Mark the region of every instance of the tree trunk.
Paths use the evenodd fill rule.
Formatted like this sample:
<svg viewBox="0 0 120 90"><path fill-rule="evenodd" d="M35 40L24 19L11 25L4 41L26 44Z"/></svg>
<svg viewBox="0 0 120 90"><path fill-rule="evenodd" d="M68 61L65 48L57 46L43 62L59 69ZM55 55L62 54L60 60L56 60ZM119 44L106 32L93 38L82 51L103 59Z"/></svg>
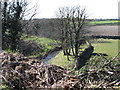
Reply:
<svg viewBox="0 0 120 90"><path fill-rule="evenodd" d="M94 50L94 47L92 46L90 46L84 50L80 55L80 56L75 58L75 65L74 70L78 70L84 66L88 59L90 59L90 57L91 57Z"/></svg>

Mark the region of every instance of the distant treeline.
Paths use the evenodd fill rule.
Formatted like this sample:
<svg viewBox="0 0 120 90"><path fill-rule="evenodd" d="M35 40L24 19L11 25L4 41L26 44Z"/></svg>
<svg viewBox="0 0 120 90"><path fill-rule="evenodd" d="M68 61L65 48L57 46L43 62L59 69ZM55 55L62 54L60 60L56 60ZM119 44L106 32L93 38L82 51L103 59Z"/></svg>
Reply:
<svg viewBox="0 0 120 90"><path fill-rule="evenodd" d="M102 25L100 26L105 25L111 25L109 26L114 25L120 25L120 22L116 22L112 23L97 23L99 24L96 23L91 25L97 26L95 25L100 25L98 26Z"/></svg>
<svg viewBox="0 0 120 90"><path fill-rule="evenodd" d="M116 21L120 19L118 19L86 19L89 21Z"/></svg>
<svg viewBox="0 0 120 90"><path fill-rule="evenodd" d="M57 25L56 24L56 23L58 19L56 18L50 18L48 19L35 19L30 21L26 20L22 22L25 23L27 23L23 30L24 33L28 35L33 35L37 36L50 38L53 39L57 39L56 36L60 37L59 36L59 30L58 30L55 28L59 26ZM101 36L97 35L99 36L90 36L94 38L98 38L113 39L120 39L120 36ZM93 22L93 25L96 25L98 24L101 25L108 25L108 23L103 23L106 21L101 22L103 21L100 21L100 24L99 21L95 21L95 24L94 24L94 20ZM114 24L116 23L117 26L117 23L118 22L110 23L109 21L109 25ZM104 19L107 20L118 20L116 19ZM97 22L98 22L97 24L96 22Z"/></svg>
<svg viewBox="0 0 120 90"><path fill-rule="evenodd" d="M99 35L95 36L97 35L91 35L93 36L89 36L93 38L97 38L110 39L120 39L120 36L105 36Z"/></svg>
<svg viewBox="0 0 120 90"><path fill-rule="evenodd" d="M120 19L87 19L85 20L92 21L116 21ZM35 20L52 20L53 19L54 20L59 18L41 18L43 19L36 18L32 19Z"/></svg>

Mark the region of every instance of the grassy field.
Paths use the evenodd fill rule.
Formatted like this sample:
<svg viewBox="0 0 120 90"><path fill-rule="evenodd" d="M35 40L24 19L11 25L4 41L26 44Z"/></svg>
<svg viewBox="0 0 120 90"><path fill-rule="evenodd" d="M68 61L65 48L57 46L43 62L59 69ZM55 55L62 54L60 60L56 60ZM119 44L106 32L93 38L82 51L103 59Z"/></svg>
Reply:
<svg viewBox="0 0 120 90"><path fill-rule="evenodd" d="M117 56L118 50L118 41L120 40L108 39L98 39L96 44L95 42L93 45L95 48L95 52L98 53L105 53L109 55L111 57L115 56L116 54Z"/></svg>
<svg viewBox="0 0 120 90"><path fill-rule="evenodd" d="M25 37L24 40L33 41L39 44L45 45L56 44L54 43L56 42L51 39L43 37L31 36L26 36L28 37L23 36Z"/></svg>
<svg viewBox="0 0 120 90"><path fill-rule="evenodd" d="M45 54L55 47L56 47L57 44L58 43L53 40L48 38L43 37L31 36L23 35L23 37L22 37L25 41L29 41L34 42L42 47L40 48L39 48L41 52L40 52L35 55L31 55L27 57L38 57Z"/></svg>
<svg viewBox="0 0 120 90"><path fill-rule="evenodd" d="M118 40L108 39L99 39L94 41L96 42L92 44L94 47L95 48L94 53L105 53L109 56L107 57L113 57L117 55L118 51ZM50 44L54 44L56 43L52 40L51 39L42 37L42 38L34 36L29 36L31 37L26 37L25 40L32 41L36 42L36 43L44 45L46 48L44 49L48 49L44 51L46 51L49 50L53 48L53 45ZM64 67L71 65L72 65L73 61L74 60L68 61L67 60L66 56L64 56L62 50L60 53L51 60L50 59L49 63L58 65Z"/></svg>
<svg viewBox="0 0 120 90"><path fill-rule="evenodd" d="M25 39L25 40L30 41L36 42L38 44L45 46L45 50L44 50L45 52L48 48L48 50L53 48L53 46L51 44L56 42L52 42L54 41L48 38L42 37L41 38L36 36L31 36L26 38Z"/></svg>
<svg viewBox="0 0 120 90"><path fill-rule="evenodd" d="M90 21L90 24L95 25L118 25L119 22L120 24L120 21L114 20L107 20L105 21Z"/></svg>
<svg viewBox="0 0 120 90"><path fill-rule="evenodd" d="M118 52L118 40L108 39L110 40L106 39L98 39L97 42L92 44L94 47L95 48L94 53L105 53L109 56L106 57L110 58L116 56ZM63 56L63 52L61 51L56 57L51 60L50 61L49 63L57 65L64 67L68 66L72 66L72 64L74 61L75 60L67 61L67 60L66 56Z"/></svg>

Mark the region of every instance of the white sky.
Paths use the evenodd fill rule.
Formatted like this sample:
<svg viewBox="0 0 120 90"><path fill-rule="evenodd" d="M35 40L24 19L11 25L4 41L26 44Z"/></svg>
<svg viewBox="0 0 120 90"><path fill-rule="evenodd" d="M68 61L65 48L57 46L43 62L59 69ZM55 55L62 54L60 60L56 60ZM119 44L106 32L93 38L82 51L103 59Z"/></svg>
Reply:
<svg viewBox="0 0 120 90"><path fill-rule="evenodd" d="M58 9L59 7L68 6L72 6L79 5L86 8L88 16L90 17L88 18L98 19L102 19L100 18L104 19L117 18L118 18L118 3L120 0L29 0L29 3L30 1L32 5L35 5L36 2L38 6L38 14L34 17L37 18L53 18L55 17L55 13Z"/></svg>

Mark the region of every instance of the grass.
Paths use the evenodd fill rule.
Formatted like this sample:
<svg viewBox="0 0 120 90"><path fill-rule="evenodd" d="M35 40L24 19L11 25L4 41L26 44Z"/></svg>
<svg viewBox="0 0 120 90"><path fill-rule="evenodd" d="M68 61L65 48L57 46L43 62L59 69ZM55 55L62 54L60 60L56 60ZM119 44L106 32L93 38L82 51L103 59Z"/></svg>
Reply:
<svg viewBox="0 0 120 90"><path fill-rule="evenodd" d="M91 23L118 23L120 21L114 20L110 20L106 21L91 21Z"/></svg>
<svg viewBox="0 0 120 90"><path fill-rule="evenodd" d="M98 38L97 43L94 43L92 44L94 47L95 48L94 53L107 53L105 54L109 55L109 57L113 57L117 55L118 51L118 40L110 39L99 39ZM41 44L45 46L44 51L46 52L53 48L53 45L50 44L54 44L56 43L52 40L51 39L42 37L42 38L35 36L30 36L26 38L25 39L25 40L32 41L37 42L35 43ZM51 60L50 61L49 63L64 67L69 66L67 65L72 65L73 61L74 63L73 59L70 61L67 60L66 56L64 56L62 51Z"/></svg>
<svg viewBox="0 0 120 90"><path fill-rule="evenodd" d="M43 37L31 36L29 36L24 39L28 41L33 41L39 44L45 45L49 45L55 43L52 39L47 38Z"/></svg>
<svg viewBox="0 0 120 90"><path fill-rule="evenodd" d="M55 43L52 39L47 38L43 37L31 36L28 37L24 39L28 41L30 41L36 42L36 43L41 45L44 46L44 51L48 51L54 47L52 44Z"/></svg>
<svg viewBox="0 0 120 90"><path fill-rule="evenodd" d="M109 54L108 58L116 56L118 52L118 40L108 39L99 39L98 38L97 43L93 43L92 45L93 45L95 49L94 52L97 53L106 53L108 56ZM64 57L62 50L58 55L54 56L56 57L51 60L50 61L49 63L64 67L69 66L73 66L74 62L73 58L71 61L68 61L67 59L65 55Z"/></svg>
<svg viewBox="0 0 120 90"><path fill-rule="evenodd" d="M63 66L61 67L67 66L65 65L69 62L67 62L67 58L64 56L62 51L60 51L58 55L54 56L56 57L51 60L50 59L50 63L55 64L59 66Z"/></svg>
<svg viewBox="0 0 120 90"><path fill-rule="evenodd" d="M1 89L2 90L10 90L7 86L2 84Z"/></svg>
<svg viewBox="0 0 120 90"><path fill-rule="evenodd" d="M118 41L120 40L108 39L98 39L96 44L95 42L93 45L95 49L95 51L93 52L98 53L105 53L109 55L111 57L115 57L113 56L117 55L118 51Z"/></svg>
<svg viewBox="0 0 120 90"><path fill-rule="evenodd" d="M67 58L63 53L63 51L60 51L59 54L54 57L54 58L49 61L50 65L51 64L57 65L63 67L67 69L72 69L72 68L74 64L74 59L71 58L70 62L69 60L68 62Z"/></svg>
<svg viewBox="0 0 120 90"><path fill-rule="evenodd" d="M43 47L39 48L40 50L40 52L34 55L27 56L30 57L41 57L39 56L43 55L55 47L56 47L57 44L58 43L53 40L48 38L35 36L28 36L24 34L23 33L22 39L24 39L26 41L31 41L36 43L41 46Z"/></svg>
<svg viewBox="0 0 120 90"><path fill-rule="evenodd" d="M105 21L90 21L90 24L95 25L118 25L119 22L120 24L120 21L114 20L107 20Z"/></svg>

